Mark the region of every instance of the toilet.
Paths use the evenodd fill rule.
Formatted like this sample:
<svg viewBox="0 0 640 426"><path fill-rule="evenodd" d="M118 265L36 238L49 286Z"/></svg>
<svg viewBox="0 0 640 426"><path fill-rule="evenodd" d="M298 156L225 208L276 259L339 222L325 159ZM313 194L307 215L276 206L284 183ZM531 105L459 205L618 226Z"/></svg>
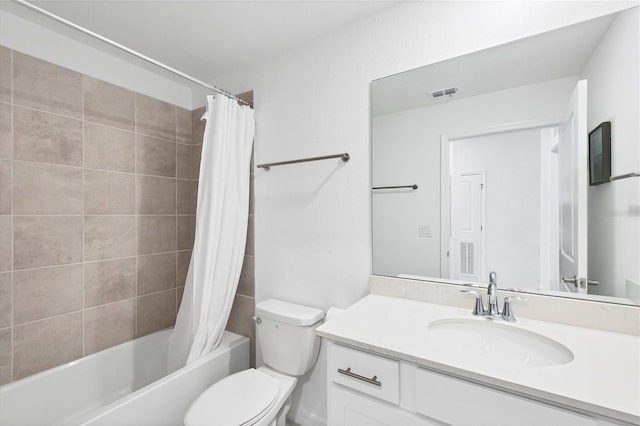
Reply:
<svg viewBox="0 0 640 426"><path fill-rule="evenodd" d="M302 376L312 368L318 357L320 346L320 338L315 335L315 330L325 317L322 310L274 299L270 299L256 304L256 333L265 365L256 369L249 369L224 378L210 387L197 398L188 410L184 418L184 426L235 425L271 425L285 426L287 412L291 405L291 394L297 383L297 376Z"/></svg>

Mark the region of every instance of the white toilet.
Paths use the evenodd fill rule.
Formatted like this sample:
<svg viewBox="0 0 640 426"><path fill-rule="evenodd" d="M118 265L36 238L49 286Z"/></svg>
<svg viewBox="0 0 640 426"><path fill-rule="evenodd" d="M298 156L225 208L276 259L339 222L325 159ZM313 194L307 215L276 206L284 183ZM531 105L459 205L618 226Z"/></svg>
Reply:
<svg viewBox="0 0 640 426"><path fill-rule="evenodd" d="M318 357L320 346L320 340L315 334L315 329L324 319L324 311L274 299L270 299L256 304L256 331L265 366L255 369L248 369L225 378L214 384L198 397L188 410L184 419L185 426L233 425L285 425L286 415L290 407L291 394L297 382L296 376L301 376L312 368Z"/></svg>

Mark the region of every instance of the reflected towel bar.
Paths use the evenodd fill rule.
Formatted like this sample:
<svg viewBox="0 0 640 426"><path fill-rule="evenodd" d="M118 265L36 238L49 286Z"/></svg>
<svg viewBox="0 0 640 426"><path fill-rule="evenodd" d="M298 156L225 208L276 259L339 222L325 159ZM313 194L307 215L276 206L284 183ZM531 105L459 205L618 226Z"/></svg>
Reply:
<svg viewBox="0 0 640 426"><path fill-rule="evenodd" d="M392 186L372 187L373 190L382 189L394 189L411 188L415 190L418 189L418 185L416 184L412 184L414 185L393 186Z"/></svg>
<svg viewBox="0 0 640 426"><path fill-rule="evenodd" d="M350 159L350 155L347 153L343 153L341 154L329 155L327 156L313 157L295 160L286 161L260 164L255 167L259 168L263 168L268 172L272 166L286 165L291 164L329 159L337 158L341 158L343 162L348 162Z"/></svg>
<svg viewBox="0 0 640 426"><path fill-rule="evenodd" d="M611 182L612 181L615 181L628 178L635 177L640 177L640 173L631 172L633 173L622 174L624 175L613 176L609 178Z"/></svg>

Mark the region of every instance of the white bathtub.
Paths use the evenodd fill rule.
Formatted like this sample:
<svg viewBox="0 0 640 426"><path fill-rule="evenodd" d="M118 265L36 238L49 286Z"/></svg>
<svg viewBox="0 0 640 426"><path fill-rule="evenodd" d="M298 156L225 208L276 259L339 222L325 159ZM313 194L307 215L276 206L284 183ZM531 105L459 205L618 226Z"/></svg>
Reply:
<svg viewBox="0 0 640 426"><path fill-rule="evenodd" d="M249 367L249 339L226 331L221 344L214 352L185 367L167 375L166 362L168 339L173 330L169 329L136 339L69 363L0 387L0 426L39 425L137 425L182 425L183 417L191 403L209 386L222 378Z"/></svg>

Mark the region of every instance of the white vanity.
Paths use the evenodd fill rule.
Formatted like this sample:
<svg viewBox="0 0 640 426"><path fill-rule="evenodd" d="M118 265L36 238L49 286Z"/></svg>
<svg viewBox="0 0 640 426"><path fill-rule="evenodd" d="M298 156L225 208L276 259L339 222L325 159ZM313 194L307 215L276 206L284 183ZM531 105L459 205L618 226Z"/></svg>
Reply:
<svg viewBox="0 0 640 426"><path fill-rule="evenodd" d="M328 424L334 425L570 425L640 424L640 340L637 336L522 318L513 323L471 315L473 300L466 308L371 294L316 330L327 343Z"/></svg>

